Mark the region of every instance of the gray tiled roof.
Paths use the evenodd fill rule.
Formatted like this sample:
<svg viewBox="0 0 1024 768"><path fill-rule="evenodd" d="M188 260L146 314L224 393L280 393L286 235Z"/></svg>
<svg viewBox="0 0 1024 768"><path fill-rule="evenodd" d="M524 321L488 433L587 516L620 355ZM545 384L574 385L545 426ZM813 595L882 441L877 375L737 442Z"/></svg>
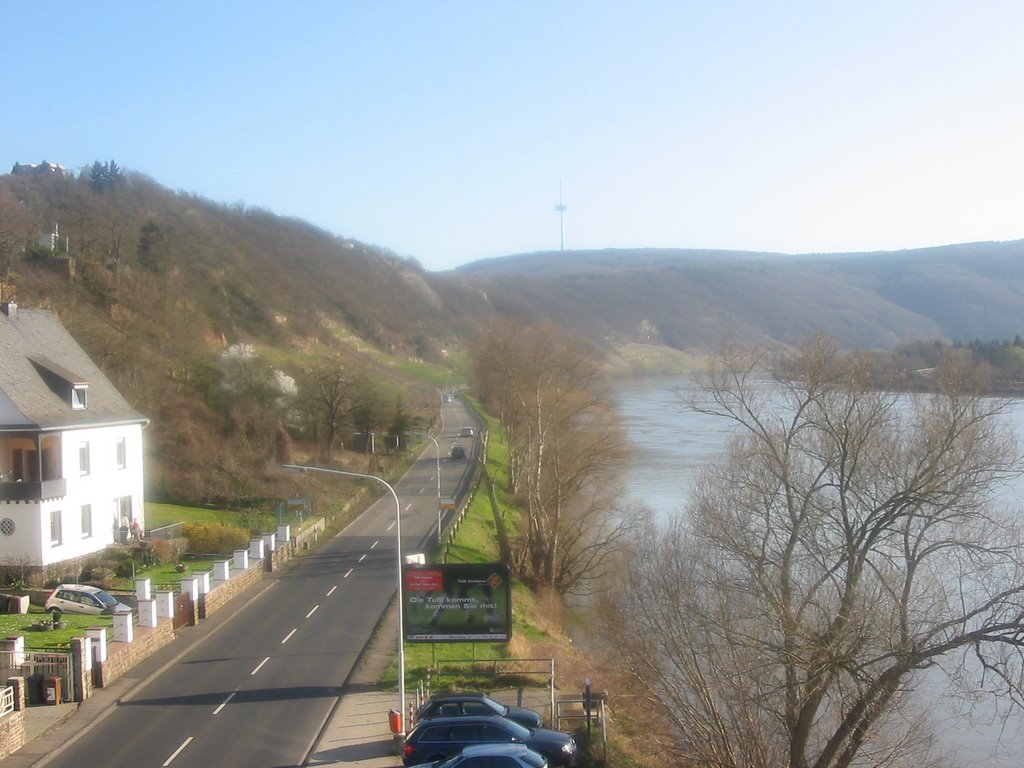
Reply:
<svg viewBox="0 0 1024 768"><path fill-rule="evenodd" d="M50 311L18 307L9 314L0 312L0 430L53 429L93 426L130 422L146 422L146 418L133 409ZM87 408L74 410L67 395L71 383L88 383ZM66 386L66 391L60 391L62 381Z"/></svg>

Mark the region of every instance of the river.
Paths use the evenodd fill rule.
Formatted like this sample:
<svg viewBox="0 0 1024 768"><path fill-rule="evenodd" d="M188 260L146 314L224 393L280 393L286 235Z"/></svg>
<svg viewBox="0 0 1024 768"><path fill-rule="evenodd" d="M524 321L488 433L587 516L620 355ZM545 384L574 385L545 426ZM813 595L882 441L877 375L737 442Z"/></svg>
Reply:
<svg viewBox="0 0 1024 768"><path fill-rule="evenodd" d="M684 509L703 467L723 451L727 434L724 420L687 410L684 401L685 393L693 391L695 384L690 378L659 377L621 382L615 387L615 399L625 424L635 459L624 479L625 504L643 504L663 517L677 514ZM983 707L975 709L972 723L954 715L955 703L941 696L941 684L935 679L924 684L930 716L939 724L944 754L963 768L1016 768L1024 763L1024 714L1016 714L1005 723ZM1024 497L1023 479L1005 489L1005 504L1021 510ZM1024 405L1023 401L1011 410L1009 417L1019 437L1024 440Z"/></svg>

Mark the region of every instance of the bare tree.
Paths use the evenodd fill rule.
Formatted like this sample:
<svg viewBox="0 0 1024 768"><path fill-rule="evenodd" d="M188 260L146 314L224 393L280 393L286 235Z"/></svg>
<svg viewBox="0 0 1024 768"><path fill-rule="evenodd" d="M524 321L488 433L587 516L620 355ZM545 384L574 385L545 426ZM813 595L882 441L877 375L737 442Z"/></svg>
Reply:
<svg viewBox="0 0 1024 768"><path fill-rule="evenodd" d="M614 594L603 603L607 639L650 697L666 705L682 759L693 765L753 768L936 765L909 692L927 670L969 665L979 692L1020 704L1024 634L1024 565L1020 525L991 504L996 485L1018 472L1021 457L1001 415L1006 404L979 394L978 369L962 358L949 359L936 374L934 394L911 396L871 387L876 374L859 356L840 358L827 340L820 339L802 352L789 380L770 383L758 378L756 360L734 356L725 358L697 410L719 415L736 429L724 458L708 470L684 517L648 525L636 542Z"/></svg>
<svg viewBox="0 0 1024 768"><path fill-rule="evenodd" d="M342 366L336 362L323 362L307 369L303 378L303 400L314 424L317 441L317 460L330 466L337 437L345 423L352 396L351 392L352 386Z"/></svg>
<svg viewBox="0 0 1024 768"><path fill-rule="evenodd" d="M491 329L476 347L474 359L478 388L489 409L498 414L509 441L511 489L522 502L527 514L512 550L517 574L530 584L562 593L584 591L601 571L631 525L632 518L615 514L614 495L626 455L621 427L602 385L596 356L576 338L548 324L529 327L505 323Z"/></svg>

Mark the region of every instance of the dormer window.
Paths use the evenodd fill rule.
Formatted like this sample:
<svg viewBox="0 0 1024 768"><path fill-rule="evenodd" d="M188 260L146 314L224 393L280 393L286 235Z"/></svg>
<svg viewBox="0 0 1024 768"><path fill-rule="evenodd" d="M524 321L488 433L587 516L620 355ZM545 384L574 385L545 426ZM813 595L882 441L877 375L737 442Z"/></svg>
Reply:
<svg viewBox="0 0 1024 768"><path fill-rule="evenodd" d="M41 377L53 392L62 398L74 410L85 410L88 406L88 389L89 385L85 378L43 356L33 355L28 358L39 372Z"/></svg>
<svg viewBox="0 0 1024 768"><path fill-rule="evenodd" d="M88 385L77 384L72 387L71 394L71 405L74 410L82 410L87 408L87 399Z"/></svg>

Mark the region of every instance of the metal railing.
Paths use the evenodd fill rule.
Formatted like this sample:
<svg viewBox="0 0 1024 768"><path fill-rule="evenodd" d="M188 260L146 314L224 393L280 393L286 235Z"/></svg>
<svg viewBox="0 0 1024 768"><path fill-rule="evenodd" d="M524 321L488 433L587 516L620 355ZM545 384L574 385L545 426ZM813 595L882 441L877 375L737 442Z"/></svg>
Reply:
<svg viewBox="0 0 1024 768"><path fill-rule="evenodd" d="M14 711L15 707L14 696L14 689L12 686L8 686L0 690L0 717Z"/></svg>

